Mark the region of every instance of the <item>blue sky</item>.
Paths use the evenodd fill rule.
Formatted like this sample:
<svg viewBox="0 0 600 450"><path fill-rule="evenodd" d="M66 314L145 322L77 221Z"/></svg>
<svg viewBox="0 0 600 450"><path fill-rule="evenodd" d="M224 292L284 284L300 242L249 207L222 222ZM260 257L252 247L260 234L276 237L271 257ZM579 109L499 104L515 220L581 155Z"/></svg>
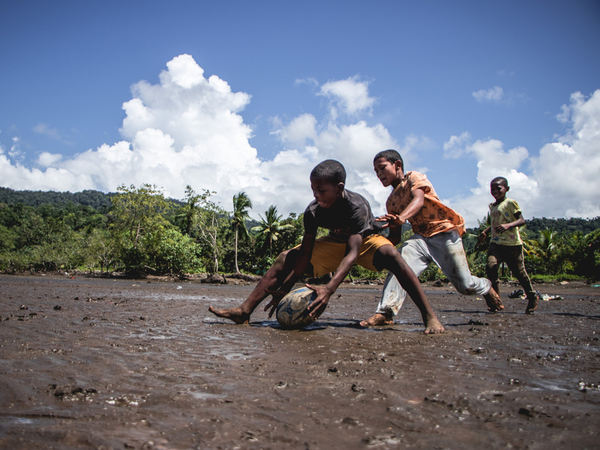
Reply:
<svg viewBox="0 0 600 450"><path fill-rule="evenodd" d="M282 214L302 211L311 198L308 177L311 167L327 157L340 160L348 170L347 187L368 197L376 214L383 214L387 192L375 177L370 163L377 150L397 148L405 158L406 170L425 171L442 199L464 215L471 227L485 215L490 198L488 184L495 175L508 176L512 196L520 202L526 217L594 217L599 215L600 115L600 1L312 1L294 2L256 1L0 1L0 61L0 185L17 189L72 191L91 189L114 192L119 184L157 184L169 197L182 198L187 184L199 192L209 188L225 209L231 209L231 196L244 190L254 203L252 214L255 218L274 203Z"/></svg>

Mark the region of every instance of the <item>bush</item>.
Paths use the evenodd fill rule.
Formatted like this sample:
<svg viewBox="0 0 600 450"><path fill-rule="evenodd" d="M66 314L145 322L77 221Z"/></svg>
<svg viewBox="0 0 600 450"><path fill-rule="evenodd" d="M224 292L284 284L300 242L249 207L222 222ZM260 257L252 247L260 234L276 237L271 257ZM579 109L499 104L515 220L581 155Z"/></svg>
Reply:
<svg viewBox="0 0 600 450"><path fill-rule="evenodd" d="M182 235L178 230L172 228L164 231L158 244L155 249L155 253L153 256L153 267L159 274L168 274L180 276L186 273L195 273L200 267L200 246L195 243L193 239L186 235Z"/></svg>
<svg viewBox="0 0 600 450"><path fill-rule="evenodd" d="M362 267L363 266L356 265L351 268L349 275L352 280L353 279L376 280L381 278L382 274L379 272L372 271Z"/></svg>
<svg viewBox="0 0 600 450"><path fill-rule="evenodd" d="M532 282L539 283L548 283L564 281L585 281L585 277L577 276L579 275L568 274L546 275L540 275L534 274L536 275L530 275Z"/></svg>
<svg viewBox="0 0 600 450"><path fill-rule="evenodd" d="M423 282L441 280L447 279L443 273L435 263L431 263L428 267L419 277L419 281Z"/></svg>

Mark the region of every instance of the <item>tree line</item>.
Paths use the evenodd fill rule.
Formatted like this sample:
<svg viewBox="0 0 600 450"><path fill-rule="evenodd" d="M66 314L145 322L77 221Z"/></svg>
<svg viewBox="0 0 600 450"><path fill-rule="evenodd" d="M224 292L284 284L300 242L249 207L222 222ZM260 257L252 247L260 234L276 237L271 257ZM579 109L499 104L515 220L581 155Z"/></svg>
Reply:
<svg viewBox="0 0 600 450"><path fill-rule="evenodd" d="M182 200L166 198L161 188L144 183L141 187L120 185L116 192L108 194L90 190L74 193L23 191L0 188L0 270L6 272L74 270L105 273L118 272L134 276L153 274L180 277L193 273L232 273L263 274L281 251L299 244L303 234L302 214L290 213L286 219L278 213L276 205L270 206L256 221L250 218L251 200L243 191L233 196L229 211L212 200L215 192L204 189L198 193L189 185ZM528 220L522 230L525 241L526 266L531 275L598 280L600 276L600 219L535 219ZM485 246L477 246L477 234L487 224L485 217L478 228L469 229L463 240L473 274L485 276ZM349 276L361 278L375 278L381 276L356 266ZM424 280L443 277L433 266L421 276ZM405 225L404 238L411 236L410 227Z"/></svg>

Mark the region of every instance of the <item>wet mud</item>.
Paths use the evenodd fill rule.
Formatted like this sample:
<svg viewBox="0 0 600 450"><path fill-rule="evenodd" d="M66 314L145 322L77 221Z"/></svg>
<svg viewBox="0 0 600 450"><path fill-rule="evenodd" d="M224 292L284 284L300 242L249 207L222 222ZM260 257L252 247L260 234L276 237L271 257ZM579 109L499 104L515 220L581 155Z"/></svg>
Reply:
<svg viewBox="0 0 600 450"><path fill-rule="evenodd" d="M542 302L534 315L525 315L526 300L507 298L514 286L502 286L502 299L507 308L501 313L488 315L483 298L459 295L449 286L423 287L446 330L444 335L425 336L418 311L408 298L394 325L361 330L357 323L373 314L381 286L341 287L320 320L304 330L284 331L260 309L248 325L234 325L210 315L207 306L227 307L239 304L254 286L208 285L195 282L171 282L37 276L0 276L0 448L20 449L71 448L120 449L240 449L495 448L539 449L556 448L600 448L600 289L582 284L536 286L542 293L563 298Z"/></svg>

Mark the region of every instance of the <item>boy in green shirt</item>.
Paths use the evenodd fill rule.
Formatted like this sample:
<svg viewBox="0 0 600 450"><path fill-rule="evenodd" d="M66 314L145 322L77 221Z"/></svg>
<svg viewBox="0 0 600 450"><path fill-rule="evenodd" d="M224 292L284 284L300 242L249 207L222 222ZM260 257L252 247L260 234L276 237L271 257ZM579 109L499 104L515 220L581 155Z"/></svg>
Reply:
<svg viewBox="0 0 600 450"><path fill-rule="evenodd" d="M507 179L503 177L495 177L490 184L491 194L496 201L489 205L491 226L481 232L478 240L483 241L491 229L491 239L487 257L486 273L492 284L494 290L499 293L498 271L501 262L505 262L513 275L517 278L527 296L528 302L526 313L531 314L537 309L539 296L534 290L524 265L523 250L523 244L519 231L519 227L525 224L521 209L516 201L506 197L506 193L510 190Z"/></svg>

